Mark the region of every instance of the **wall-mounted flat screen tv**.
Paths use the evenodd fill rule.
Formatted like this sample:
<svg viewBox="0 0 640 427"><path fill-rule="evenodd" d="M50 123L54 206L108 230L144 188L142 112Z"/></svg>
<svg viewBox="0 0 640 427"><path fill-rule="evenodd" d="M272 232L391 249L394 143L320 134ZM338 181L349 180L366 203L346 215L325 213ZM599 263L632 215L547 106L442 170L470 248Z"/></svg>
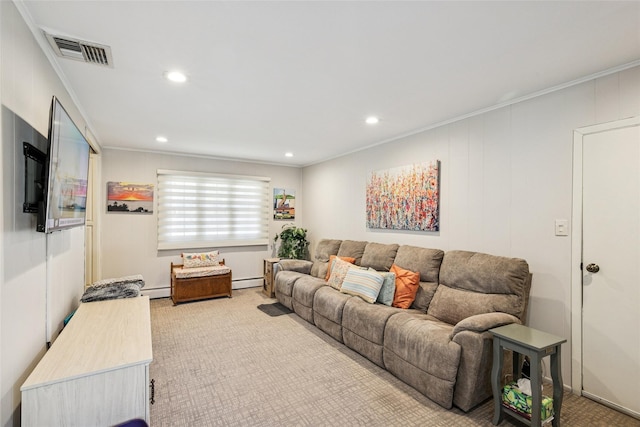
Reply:
<svg viewBox="0 0 640 427"><path fill-rule="evenodd" d="M48 150L45 171L43 205L38 211L37 231L49 233L60 230L81 226L85 224L90 146L57 98L53 97L50 114L48 137Z"/></svg>

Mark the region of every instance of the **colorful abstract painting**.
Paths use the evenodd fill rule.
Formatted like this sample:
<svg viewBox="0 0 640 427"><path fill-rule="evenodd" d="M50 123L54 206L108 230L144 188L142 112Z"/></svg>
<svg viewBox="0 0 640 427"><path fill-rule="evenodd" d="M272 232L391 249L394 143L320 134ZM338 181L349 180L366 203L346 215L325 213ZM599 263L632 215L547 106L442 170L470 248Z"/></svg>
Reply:
<svg viewBox="0 0 640 427"><path fill-rule="evenodd" d="M136 213L149 214L153 212L153 201L154 197L153 188L154 184L139 184L124 182L107 182L107 212L132 213Z"/></svg>
<svg viewBox="0 0 640 427"><path fill-rule="evenodd" d="M370 174L366 187L366 218L367 228L421 231L439 231L439 181L440 164L439 160L428 163L423 163L380 171L375 171Z"/></svg>

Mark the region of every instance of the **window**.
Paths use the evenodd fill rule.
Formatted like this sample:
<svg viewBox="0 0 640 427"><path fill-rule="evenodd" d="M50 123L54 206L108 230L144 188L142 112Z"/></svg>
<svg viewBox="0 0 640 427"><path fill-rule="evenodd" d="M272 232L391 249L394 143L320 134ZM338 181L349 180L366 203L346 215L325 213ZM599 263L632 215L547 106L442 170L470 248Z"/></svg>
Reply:
<svg viewBox="0 0 640 427"><path fill-rule="evenodd" d="M270 178L162 170L158 170L158 250L232 246L268 245L270 210Z"/></svg>

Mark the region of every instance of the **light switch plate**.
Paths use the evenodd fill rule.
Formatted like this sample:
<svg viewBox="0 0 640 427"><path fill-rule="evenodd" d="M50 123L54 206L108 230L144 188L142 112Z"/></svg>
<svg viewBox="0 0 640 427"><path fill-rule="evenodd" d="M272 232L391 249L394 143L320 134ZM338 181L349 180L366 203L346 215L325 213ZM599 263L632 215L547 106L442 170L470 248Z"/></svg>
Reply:
<svg viewBox="0 0 640 427"><path fill-rule="evenodd" d="M555 235L558 236L568 236L569 234L568 224L568 220L564 219L556 219L555 222Z"/></svg>

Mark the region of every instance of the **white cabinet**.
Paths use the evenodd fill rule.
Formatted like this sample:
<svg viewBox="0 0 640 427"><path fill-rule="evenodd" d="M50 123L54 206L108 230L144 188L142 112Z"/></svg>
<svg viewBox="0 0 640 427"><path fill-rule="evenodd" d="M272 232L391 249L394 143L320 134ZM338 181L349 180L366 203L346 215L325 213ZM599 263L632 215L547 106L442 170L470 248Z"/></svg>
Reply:
<svg viewBox="0 0 640 427"><path fill-rule="evenodd" d="M149 401L150 393L149 365L152 360L152 339L151 334L149 296L94 302L81 304L71 320L22 386L22 426L105 426L117 424L138 417L149 421Z"/></svg>

